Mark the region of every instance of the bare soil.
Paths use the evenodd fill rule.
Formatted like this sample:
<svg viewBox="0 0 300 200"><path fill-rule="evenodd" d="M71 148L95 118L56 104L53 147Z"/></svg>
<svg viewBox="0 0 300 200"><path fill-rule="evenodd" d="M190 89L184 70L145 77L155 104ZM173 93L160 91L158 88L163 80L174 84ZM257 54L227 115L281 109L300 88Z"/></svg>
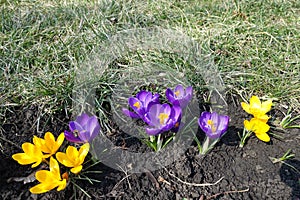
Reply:
<svg viewBox="0 0 300 200"><path fill-rule="evenodd" d="M80 186L94 199L175 199L181 200L185 198L198 200L213 199L242 199L247 200L270 199L285 200L289 199L300 200L300 131L295 129L281 132L272 131L284 136L283 140L272 138L270 143L265 143L252 136L243 149L239 147L239 138L236 132L241 132L243 121L247 116L235 102L230 102L229 114L231 118L229 130L212 151L204 157L200 157L194 142L182 158L165 168L147 173L135 174L127 174L108 167L101 163L93 167L93 170L102 170L102 174L95 174L91 177L102 182L91 185L88 181L80 180L75 182ZM39 117L37 107L26 108L15 107L10 109L1 120L2 124L0 163L0 199L88 199L86 195L77 189L75 193L71 184L63 191L59 192L55 190L39 195L32 195L28 189L38 182L27 183L12 181L12 177L26 177L36 171L29 166L21 166L10 157L15 153L22 152L21 145L25 142L32 142L32 136L36 135L40 137L47 131L53 132L56 136L64 130L71 118L62 112L51 116ZM136 139L124 139L123 133L117 133L109 137L117 145L129 148L134 151L149 150L147 146ZM289 148L296 154L295 158L287 161L288 165L280 163L273 164L269 157L281 157ZM203 187L198 186L199 183L213 183L221 179L216 185ZM271 113L274 119L282 117L276 110Z"/></svg>

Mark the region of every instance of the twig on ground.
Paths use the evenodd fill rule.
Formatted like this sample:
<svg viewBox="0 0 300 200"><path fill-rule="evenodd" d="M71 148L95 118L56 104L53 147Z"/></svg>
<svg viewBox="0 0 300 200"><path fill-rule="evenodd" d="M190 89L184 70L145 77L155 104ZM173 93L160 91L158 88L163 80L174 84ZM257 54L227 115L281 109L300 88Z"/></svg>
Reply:
<svg viewBox="0 0 300 200"><path fill-rule="evenodd" d="M13 142L9 140L8 140L5 138L0 136L0 140L2 140L9 143L14 146L18 148L18 149L22 149L22 148Z"/></svg>
<svg viewBox="0 0 300 200"><path fill-rule="evenodd" d="M132 188L130 183L128 179L128 177L132 175L133 174L128 174L128 171L124 169L120 166L118 165L119 168L123 171L126 176L125 177L120 180L122 181L120 181L116 184L112 190L112 191L116 188L117 188L120 183L124 180L126 179L128 184L129 189L131 190Z"/></svg>
<svg viewBox="0 0 300 200"><path fill-rule="evenodd" d="M161 176L158 177L158 182L166 183L167 185L171 186L171 183L167 181Z"/></svg>
<svg viewBox="0 0 300 200"><path fill-rule="evenodd" d="M178 181L184 184L191 186L199 187L212 186L217 184L225 177L222 177L214 183L200 183L202 184L196 183L192 183L184 181L177 177L173 174L171 172L167 171L166 167L165 169L166 171L169 175L173 177Z"/></svg>
<svg viewBox="0 0 300 200"><path fill-rule="evenodd" d="M218 193L207 198L204 200L210 200L216 198L221 195L225 195L229 194L238 193L248 192L249 190L249 188L242 190L227 191Z"/></svg>
<svg viewBox="0 0 300 200"><path fill-rule="evenodd" d="M132 175L130 174L128 175L127 175L120 180L113 188L112 191L116 190L116 189L121 183L122 182L126 179ZM131 186L129 183L129 187L131 191Z"/></svg>
<svg viewBox="0 0 300 200"><path fill-rule="evenodd" d="M157 189L160 189L160 186L158 182L151 172L148 170L146 171L148 172L145 172L147 176L155 185Z"/></svg>

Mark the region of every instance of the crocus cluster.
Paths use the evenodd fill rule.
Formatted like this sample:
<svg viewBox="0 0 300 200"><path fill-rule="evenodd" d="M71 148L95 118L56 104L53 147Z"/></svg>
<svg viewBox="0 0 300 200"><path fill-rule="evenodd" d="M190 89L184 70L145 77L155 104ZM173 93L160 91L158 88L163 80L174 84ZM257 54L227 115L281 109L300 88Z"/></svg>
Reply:
<svg viewBox="0 0 300 200"><path fill-rule="evenodd" d="M149 140L151 143L150 147L153 147L153 136L156 136L168 131L172 131L174 133L178 132L181 122L182 111L188 104L191 101L193 93L191 85L185 89L182 85L177 85L174 90L168 88L165 93L166 97L169 101L169 103L160 104L160 94L152 94L152 92L145 91L143 90L137 93L135 97L131 97L128 99L128 103L131 110L124 108L122 110L125 115L129 117L143 120L147 126L145 132L152 138ZM154 149L158 150L160 149L155 147L160 146L161 141L156 140Z"/></svg>
<svg viewBox="0 0 300 200"><path fill-rule="evenodd" d="M267 113L271 110L272 104L272 100L269 100L262 102L260 100L257 96L253 96L250 98L250 102L249 104L244 102L241 103L242 108L248 113L254 116L249 120L251 121L245 120L244 122L244 126L246 130L250 133L252 132L255 133L256 137L261 140L265 142L269 142L270 141L270 137L267 133L271 127L267 124L269 117L266 113ZM243 137L241 141L242 141L240 146L244 146L245 137L249 137L249 134L243 134Z"/></svg>
<svg viewBox="0 0 300 200"><path fill-rule="evenodd" d="M179 128L181 120L182 109L186 107L192 98L193 91L191 85L185 89L182 85L177 85L174 90L168 88L165 94L170 103L161 104L159 99L160 95L158 94L152 94L152 92L145 91L143 90L137 93L135 97L131 97L127 100L130 107L133 111L123 108L122 110L125 115L132 118L142 119L149 127L146 128L146 133L149 135L157 135L170 130L177 132Z"/></svg>
<svg viewBox="0 0 300 200"><path fill-rule="evenodd" d="M169 103L160 104L159 99L160 95L145 91L141 91L134 97L130 97L127 102L132 110L133 111L123 108L123 113L128 117L142 119L148 126L145 131L150 136L150 140L145 143L156 150L159 150L161 146L164 146L160 140L161 134L167 131L171 131L176 134L182 125L181 120L183 113L182 111L187 107L193 96L193 90L191 86L185 88L181 85L177 85L174 90L169 88L166 89L165 95ZM201 147L200 152L203 154L209 150L227 130L230 117L219 115L215 112L212 113L208 112L203 112L198 120L199 127L206 133L207 137L204 143L203 148ZM152 136L158 136L156 139ZM203 146L199 142L199 146Z"/></svg>
<svg viewBox="0 0 300 200"><path fill-rule="evenodd" d="M95 116L90 117L86 114L82 114L74 121L70 122L69 126L71 131L66 131L60 134L56 140L52 133L48 132L44 135L44 138L40 138L36 136L33 137L33 143L26 142L22 145L23 153L17 153L12 156L12 158L22 165L32 164L32 168L36 167L43 162L49 165L49 170L41 170L36 172L35 177L41 183L29 189L31 193L38 194L46 192L56 188L60 191L66 188L70 173L66 172L61 175L60 170L59 163L69 168L71 173L75 175L79 174L83 167L83 163L89 151L90 147L89 142L100 132L100 126ZM63 143L65 138L71 142L84 143L80 146L79 150L75 147L70 145L67 147L66 152L58 152Z"/></svg>

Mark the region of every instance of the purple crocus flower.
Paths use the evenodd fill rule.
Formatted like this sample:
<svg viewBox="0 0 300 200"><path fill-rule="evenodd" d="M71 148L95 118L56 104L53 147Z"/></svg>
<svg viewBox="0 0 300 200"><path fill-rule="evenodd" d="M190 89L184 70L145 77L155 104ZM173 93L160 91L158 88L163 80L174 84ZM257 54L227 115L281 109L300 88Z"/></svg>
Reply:
<svg viewBox="0 0 300 200"><path fill-rule="evenodd" d="M176 129L178 130L180 124L181 114L181 108L178 106L171 106L167 104L155 104L151 105L147 114L146 113L145 121L150 127L151 128L146 128L146 133L149 135L157 135L163 132L168 131L172 129Z"/></svg>
<svg viewBox="0 0 300 200"><path fill-rule="evenodd" d="M184 89L182 85L181 86L180 84L176 86L174 90L171 90L169 87L166 91L166 96L169 101L170 102L174 105L179 106L182 108L185 108L192 98L193 94L193 91L192 86L190 86L185 89Z"/></svg>
<svg viewBox="0 0 300 200"><path fill-rule="evenodd" d="M100 130L100 125L98 121L96 116L92 116L90 117L86 114L84 113L82 114L76 118L76 121L71 121L69 124L70 132L65 130L64 133L65 136L68 141L76 143L86 143L91 141L92 140L99 134Z"/></svg>
<svg viewBox="0 0 300 200"><path fill-rule="evenodd" d="M150 106L153 104L159 103L159 94L154 94L154 95L150 92L148 92L143 90L138 93L137 93L136 97L130 97L128 100L129 105L133 110L135 112L132 112L127 109L123 108L122 110L125 115L130 117L133 118L142 118L140 119L144 120L145 116L148 111Z"/></svg>
<svg viewBox="0 0 300 200"><path fill-rule="evenodd" d="M204 111L205 112L202 112L200 117L198 121L198 123L200 127L206 134L210 139L215 139L219 138L227 131L229 120L229 116L225 116L219 115L215 112L212 113Z"/></svg>

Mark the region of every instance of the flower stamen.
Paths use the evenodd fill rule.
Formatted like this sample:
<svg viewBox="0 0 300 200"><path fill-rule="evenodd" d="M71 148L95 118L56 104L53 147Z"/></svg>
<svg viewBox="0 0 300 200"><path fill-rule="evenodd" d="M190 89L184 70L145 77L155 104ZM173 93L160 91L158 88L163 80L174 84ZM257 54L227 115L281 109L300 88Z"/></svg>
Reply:
<svg viewBox="0 0 300 200"><path fill-rule="evenodd" d="M135 102L133 106L139 109L140 109L140 104L141 103L137 102L136 103Z"/></svg>
<svg viewBox="0 0 300 200"><path fill-rule="evenodd" d="M207 123L211 128L212 132L216 132L217 128L215 126L213 121L212 120L208 120Z"/></svg>
<svg viewBox="0 0 300 200"><path fill-rule="evenodd" d="M160 121L160 124L165 124L165 120L169 118L169 115L165 113L160 113L158 117Z"/></svg>

